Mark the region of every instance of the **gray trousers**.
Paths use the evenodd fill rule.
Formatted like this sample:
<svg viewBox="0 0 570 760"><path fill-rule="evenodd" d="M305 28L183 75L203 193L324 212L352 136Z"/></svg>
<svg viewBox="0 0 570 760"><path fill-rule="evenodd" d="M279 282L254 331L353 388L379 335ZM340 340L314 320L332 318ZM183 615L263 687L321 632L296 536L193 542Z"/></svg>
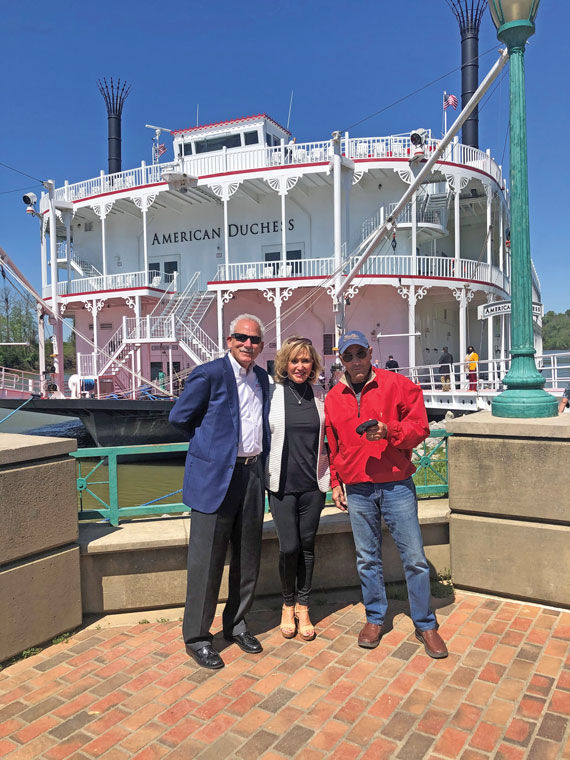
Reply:
<svg viewBox="0 0 570 760"><path fill-rule="evenodd" d="M223 631L226 636L236 635L247 630L245 616L252 604L259 571L264 507L263 472L260 456L257 461L248 465L236 464L226 495L217 512L208 514L192 510L188 559L188 581L183 626L184 641L194 650L212 642L210 630L215 614L228 544L231 546L228 598L223 613Z"/></svg>

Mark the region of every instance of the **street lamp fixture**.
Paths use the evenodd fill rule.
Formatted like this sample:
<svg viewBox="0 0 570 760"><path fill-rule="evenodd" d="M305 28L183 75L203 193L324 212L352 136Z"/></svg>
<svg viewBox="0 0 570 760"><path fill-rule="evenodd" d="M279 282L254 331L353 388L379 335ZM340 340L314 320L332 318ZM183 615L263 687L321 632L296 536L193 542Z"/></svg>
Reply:
<svg viewBox="0 0 570 760"><path fill-rule="evenodd" d="M492 400L492 416L515 418L538 418L557 416L557 400L543 390L545 380L537 370L534 359L534 347L528 189L528 175L524 60L525 44L535 30L535 20L540 0L489 0L489 8L497 30L497 36L507 47L510 60L510 176L511 198L511 368L503 380L508 389Z"/></svg>

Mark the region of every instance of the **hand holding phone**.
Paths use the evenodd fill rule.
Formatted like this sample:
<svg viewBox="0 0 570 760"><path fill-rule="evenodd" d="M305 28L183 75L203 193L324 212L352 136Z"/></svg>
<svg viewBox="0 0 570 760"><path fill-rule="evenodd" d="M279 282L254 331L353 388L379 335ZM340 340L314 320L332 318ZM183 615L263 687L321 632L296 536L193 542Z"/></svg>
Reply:
<svg viewBox="0 0 570 760"><path fill-rule="evenodd" d="M357 426L356 431L357 435L363 435L368 429L378 425L378 420L374 419L370 419L364 422L363 422Z"/></svg>

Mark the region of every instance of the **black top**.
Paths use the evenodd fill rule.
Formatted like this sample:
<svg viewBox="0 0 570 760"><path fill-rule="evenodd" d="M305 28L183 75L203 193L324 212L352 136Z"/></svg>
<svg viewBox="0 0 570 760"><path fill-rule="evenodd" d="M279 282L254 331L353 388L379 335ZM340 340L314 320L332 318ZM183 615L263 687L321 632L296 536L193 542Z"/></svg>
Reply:
<svg viewBox="0 0 570 760"><path fill-rule="evenodd" d="M386 361L385 365L386 369L392 370L392 371L399 368L399 365L397 361L393 359L390 359Z"/></svg>
<svg viewBox="0 0 570 760"><path fill-rule="evenodd" d="M308 383L297 384L287 378L284 383L285 405L285 435L281 470L280 493L300 493L318 490L316 471L320 431L320 420L314 399L312 386Z"/></svg>
<svg viewBox="0 0 570 760"><path fill-rule="evenodd" d="M440 365L439 370L440 374L449 374L451 370L449 365L453 364L453 356L448 352L443 352L439 358Z"/></svg>

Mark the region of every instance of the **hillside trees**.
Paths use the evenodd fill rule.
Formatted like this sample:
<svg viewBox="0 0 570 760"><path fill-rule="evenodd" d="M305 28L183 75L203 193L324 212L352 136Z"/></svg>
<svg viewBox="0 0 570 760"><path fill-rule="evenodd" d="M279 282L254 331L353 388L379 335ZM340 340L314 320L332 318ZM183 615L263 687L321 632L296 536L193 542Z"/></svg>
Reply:
<svg viewBox="0 0 570 760"><path fill-rule="evenodd" d="M543 321L543 344L544 350L570 350L570 308L563 313L556 313L552 310L547 312L544 316Z"/></svg>

